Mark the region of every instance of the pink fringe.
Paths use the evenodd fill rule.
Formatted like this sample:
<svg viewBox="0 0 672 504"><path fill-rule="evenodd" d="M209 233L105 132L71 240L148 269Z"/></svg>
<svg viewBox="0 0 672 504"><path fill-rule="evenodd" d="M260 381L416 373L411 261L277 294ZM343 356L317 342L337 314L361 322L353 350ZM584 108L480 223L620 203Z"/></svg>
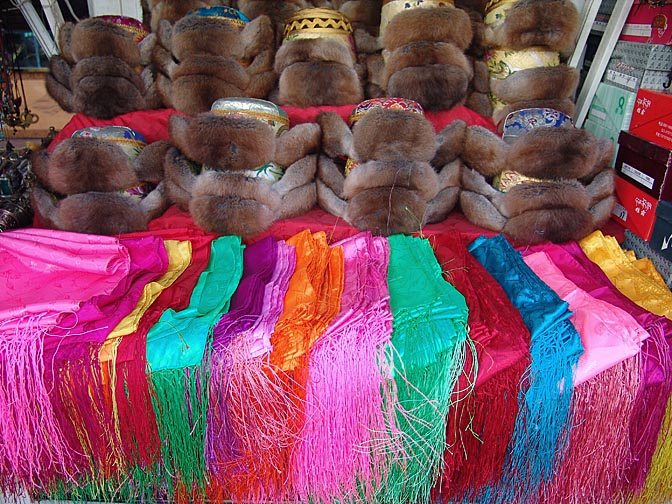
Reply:
<svg viewBox="0 0 672 504"><path fill-rule="evenodd" d="M640 355L638 354L588 380L575 389L571 432L568 453L551 482L542 489L541 500L550 504L560 502L574 503L599 502L612 502L628 486L623 473L630 460L629 426L635 403L635 397L640 385Z"/></svg>
<svg viewBox="0 0 672 504"><path fill-rule="evenodd" d="M71 449L65 440L49 398L50 393L44 381L45 367L51 364L43 361L43 342L46 329L40 316L30 316L14 321L5 321L0 328L0 419L0 440L0 471L4 490L12 489L45 490L58 479L67 480L72 479L73 463Z"/></svg>

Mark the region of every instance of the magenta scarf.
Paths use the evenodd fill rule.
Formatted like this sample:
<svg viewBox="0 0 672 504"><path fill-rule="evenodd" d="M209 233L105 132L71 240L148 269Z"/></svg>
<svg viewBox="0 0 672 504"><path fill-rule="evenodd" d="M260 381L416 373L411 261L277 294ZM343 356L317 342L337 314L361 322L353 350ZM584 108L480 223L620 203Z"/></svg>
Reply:
<svg viewBox="0 0 672 504"><path fill-rule="evenodd" d="M3 287L0 291L0 417L2 421L0 448L0 475L12 475L13 482L3 481L3 489L19 484L28 491L46 490L55 480L69 480L75 470L73 447L67 442L49 397L53 390L45 376L54 372L54 362L44 357L44 337L69 315L73 316L90 299L111 294L128 274L131 264L129 250L114 238L40 229L20 229L0 235L0 275L3 279Z"/></svg>
<svg viewBox="0 0 672 504"><path fill-rule="evenodd" d="M391 340L392 321L386 277L389 257L389 246L386 239L373 236L369 233L360 233L333 246L342 246L344 254L344 286L339 313L314 345L310 355L305 405L305 421L291 456L291 479L301 501L328 502L332 500L347 502L362 500L372 503L375 489L382 485L395 456L402 448L398 432L388 430L394 426L394 402L383 397L389 383L380 364L385 359L384 350Z"/></svg>

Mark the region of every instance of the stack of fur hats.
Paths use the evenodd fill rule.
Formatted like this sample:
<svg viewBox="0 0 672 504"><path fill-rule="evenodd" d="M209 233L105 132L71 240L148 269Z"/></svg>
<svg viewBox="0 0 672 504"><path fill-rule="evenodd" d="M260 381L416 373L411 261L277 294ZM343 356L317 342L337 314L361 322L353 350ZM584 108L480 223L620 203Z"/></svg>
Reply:
<svg viewBox="0 0 672 504"><path fill-rule="evenodd" d="M276 78L273 68L274 51L273 42L273 28L269 17L260 16L251 21L238 10L227 6L212 6L198 9L179 19L174 25L164 19L159 24L152 59L157 72L156 81L157 90L165 106L192 115L208 111L215 100L224 97L266 97L275 84Z"/></svg>
<svg viewBox="0 0 672 504"><path fill-rule="evenodd" d="M262 232L277 220L304 214L316 205L315 175L321 134L319 125L312 123L304 123L290 128L288 116L277 105L264 100L245 98L230 98L215 101L211 111L191 117L174 114L169 121L169 132L172 145L165 158L167 191L171 200L183 210L190 212L196 224L205 230L220 234L233 234L246 237Z"/></svg>
<svg viewBox="0 0 672 504"><path fill-rule="evenodd" d="M355 108L348 124L335 112L323 112L318 117L323 133L317 181L318 201L321 207L332 214L342 218L352 226L381 235L418 232L425 224L443 220L454 207L459 194L460 164L457 147L463 139L465 123L449 126L437 136L432 125L425 117L422 107L416 101L400 98L378 98L364 101Z"/></svg>
<svg viewBox="0 0 672 504"><path fill-rule="evenodd" d="M66 22L59 32L59 42L60 54L51 58L45 88L63 110L74 113L81 113L91 117L109 119L127 112L161 107L161 101L155 92L152 73L148 66L153 43L147 36L149 32L138 20L120 16L101 16L86 19L76 23Z"/></svg>
<svg viewBox="0 0 672 504"><path fill-rule="evenodd" d="M385 0L382 7L379 38L382 46L383 67L380 84L386 96L408 98L417 101L427 110L446 110L465 103L474 73L473 64L464 53L472 44L473 34L472 25L469 15L463 9L455 8L452 1L417 1Z"/></svg>
<svg viewBox="0 0 672 504"><path fill-rule="evenodd" d="M46 149L34 152L31 158L32 170L36 179L31 196L34 209L46 226L55 229L93 234L114 235L145 230L150 220L160 216L169 205L163 186L163 159L169 146L167 142L161 141L146 145L143 136L127 127L117 126L83 128L74 133L71 138L61 141L50 154Z"/></svg>
<svg viewBox="0 0 672 504"><path fill-rule="evenodd" d="M500 133L496 135L480 126L467 127L462 157L466 166L463 171L460 204L467 219L480 226L505 233L517 243L526 244L548 241L559 242L581 239L607 221L614 203L614 187L613 172L610 168L611 142L597 139L586 130L575 128L572 122L573 99L577 78L576 71L561 63L563 53L572 46L578 27L578 14L571 0L492 0L487 4L485 40L491 45L488 58L494 107L493 117Z"/></svg>
<svg viewBox="0 0 672 504"><path fill-rule="evenodd" d="M353 30L349 20L337 10L320 8L299 10L286 21L283 41L275 56L275 70L279 77L277 96L274 101L282 105L301 107L332 105L336 106L357 103L363 99L363 88L360 74L356 70L356 53L353 36Z"/></svg>

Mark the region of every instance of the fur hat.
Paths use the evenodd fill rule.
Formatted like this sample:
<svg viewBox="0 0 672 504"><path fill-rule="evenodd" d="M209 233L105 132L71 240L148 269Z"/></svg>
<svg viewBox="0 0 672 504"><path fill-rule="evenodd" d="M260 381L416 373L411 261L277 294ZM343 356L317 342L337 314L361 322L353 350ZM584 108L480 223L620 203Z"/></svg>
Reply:
<svg viewBox="0 0 672 504"><path fill-rule="evenodd" d="M460 133L460 126L465 127L464 123L456 122L444 131L442 136L437 136L432 125L423 115L422 107L411 99L370 99L356 107L351 118L352 128L338 115L332 112L323 112L317 117L323 131L322 146L323 153L319 159L317 186L318 202L322 208L360 229L383 235L417 232L424 224L444 219L455 205L459 192L460 163L455 150L451 155L449 145ZM436 149L439 140L443 149ZM438 171L432 163L438 163Z"/></svg>
<svg viewBox="0 0 672 504"><path fill-rule="evenodd" d="M148 221L161 215L169 205L163 191L163 158L169 144L163 140L144 147L143 139L129 128L117 126L98 128L85 128L74 133L72 138L63 140L50 153L46 150L36 151L31 160L36 182L32 192L32 202L36 212L47 226L55 229L94 234L114 235L146 230Z"/></svg>
<svg viewBox="0 0 672 504"><path fill-rule="evenodd" d="M609 217L614 203L614 174L609 165L612 145L610 141L597 139L588 131L573 127L570 121L557 111L546 109L520 111L522 114L535 115L535 121L523 120L512 129L516 131L504 140L484 128L476 126L468 128L461 157L465 165L462 177L461 207L468 220L477 225L507 234L518 244L532 244L545 241L562 242L581 239L605 223ZM527 130L519 124L531 124L536 122L540 126Z"/></svg>
<svg viewBox="0 0 672 504"><path fill-rule="evenodd" d="M418 5L414 8L407 8L405 2L391 2L384 5L380 34L385 62L380 84L387 96L413 99L429 110L446 110L465 102L474 75L472 62L464 53L471 43L473 35L470 17L465 11L451 6L438 7L432 2Z"/></svg>
<svg viewBox="0 0 672 504"><path fill-rule="evenodd" d="M60 55L53 56L49 63L49 72L46 77L46 88L51 97L66 111L103 119L109 119L127 112L157 108L161 107L161 101L155 91L152 75L148 65L153 41L145 36L149 33L140 22L130 18L102 16L85 19L77 23L66 23L59 33Z"/></svg>
<svg viewBox="0 0 672 504"><path fill-rule="evenodd" d="M230 7L215 6L197 10L180 19L173 25L164 19L158 27L152 60L158 71L156 82L157 91L165 105L191 115L209 111L213 102L220 98L244 96L264 98L276 84L277 77L273 69L273 28L268 16L260 16L251 21L242 13Z"/></svg>
<svg viewBox="0 0 672 504"><path fill-rule="evenodd" d="M334 9L302 9L288 19L285 28L283 42L275 56L275 70L279 77L277 102L282 105L302 107L329 105L341 105L357 103L363 99L363 90L362 83L355 67L355 53L352 35L352 26L347 18Z"/></svg>
<svg viewBox="0 0 672 504"><path fill-rule="evenodd" d="M169 132L172 144L166 156L166 186L169 197L180 208L191 213L195 223L205 230L221 234L234 234L246 237L262 232L277 220L300 215L312 209L316 202L315 175L320 138L320 127L315 123L304 123L287 130L289 124L286 114L272 103L262 100L231 98L217 101L213 111L199 114L194 117L172 115L169 121Z"/></svg>

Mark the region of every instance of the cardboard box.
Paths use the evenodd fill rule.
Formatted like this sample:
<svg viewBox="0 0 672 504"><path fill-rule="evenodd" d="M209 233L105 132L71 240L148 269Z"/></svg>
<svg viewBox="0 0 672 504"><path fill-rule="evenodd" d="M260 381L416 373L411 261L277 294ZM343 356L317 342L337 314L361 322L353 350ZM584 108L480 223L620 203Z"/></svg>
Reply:
<svg viewBox="0 0 672 504"><path fill-rule="evenodd" d="M672 149L672 94L662 93L644 89L640 89L637 93L635 104L630 124L629 131L635 135L668 149Z"/></svg>
<svg viewBox="0 0 672 504"><path fill-rule="evenodd" d="M672 201L672 150L655 144L626 131L622 131L619 136L619 148L616 163L617 174L657 200Z"/></svg>
<svg viewBox="0 0 672 504"><path fill-rule="evenodd" d="M640 189L621 176L617 176L615 182L615 190L617 201L612 212L612 218L643 239L648 241L651 237L655 221L655 214L658 203L658 200Z"/></svg>
<svg viewBox="0 0 672 504"><path fill-rule="evenodd" d="M639 42L654 44L672 44L672 4L665 3L661 6L659 2L652 2L649 0L635 0L628 15L623 29L619 38L626 41Z"/></svg>
<svg viewBox="0 0 672 504"><path fill-rule="evenodd" d="M616 133L614 141L618 141L618 134L622 130L628 130L631 120L636 98L636 92L628 91L619 87L603 82L599 83L594 97L590 105L587 118L609 130Z"/></svg>
<svg viewBox="0 0 672 504"><path fill-rule="evenodd" d="M653 44L637 42L621 41L617 42L612 53L602 80L615 86L635 92L640 88L659 90L663 91L669 80L669 73L672 68L672 45Z"/></svg>
<svg viewBox="0 0 672 504"><path fill-rule="evenodd" d="M656 209L656 217L650 241L651 248L666 258L672 260L672 202L660 201Z"/></svg>

